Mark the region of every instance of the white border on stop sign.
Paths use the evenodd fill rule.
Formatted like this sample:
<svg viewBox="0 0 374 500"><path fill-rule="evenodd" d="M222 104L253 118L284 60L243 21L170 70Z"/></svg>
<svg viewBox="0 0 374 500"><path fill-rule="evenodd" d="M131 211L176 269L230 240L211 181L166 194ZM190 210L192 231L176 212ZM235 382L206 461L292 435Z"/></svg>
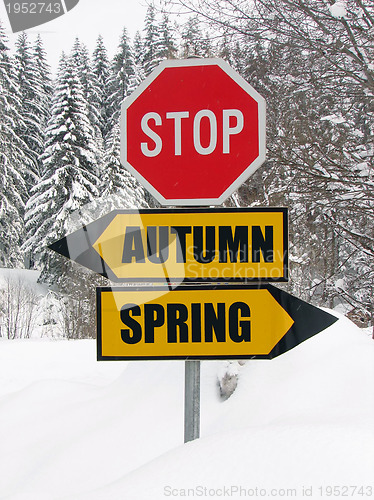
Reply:
<svg viewBox="0 0 374 500"><path fill-rule="evenodd" d="M197 206L220 205L240 187L264 162L266 158L266 103L263 97L224 60L219 58L213 58L205 59L193 58L195 59L173 60L166 60L161 62L152 72L134 91L130 96L125 98L121 106L120 131L120 156L121 164L127 168L132 174L154 197L157 201L163 205L188 206ZM131 105L162 72L165 68L200 66L208 66L210 65L217 65L250 96L258 103L259 143L259 155L225 191L217 198L206 198L166 199L149 183L127 160L127 110Z"/></svg>

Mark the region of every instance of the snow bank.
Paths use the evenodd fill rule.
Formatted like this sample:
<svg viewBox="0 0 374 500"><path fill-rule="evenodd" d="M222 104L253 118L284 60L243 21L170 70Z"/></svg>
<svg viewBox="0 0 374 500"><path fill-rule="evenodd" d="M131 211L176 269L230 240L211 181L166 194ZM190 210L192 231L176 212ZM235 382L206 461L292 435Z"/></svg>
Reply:
<svg viewBox="0 0 374 500"><path fill-rule="evenodd" d="M43 285L36 283L40 275L40 271L36 270L30 270L14 268L0 268L0 287L4 287L5 283L9 280L16 283L18 282L24 285L32 287L38 294L45 295L47 292L47 287Z"/></svg>
<svg viewBox="0 0 374 500"><path fill-rule="evenodd" d="M275 497L269 490L277 488L278 497L302 498L304 488L313 488L313 497L322 498L318 486L331 485L370 485L374 463L373 437L374 393L372 389L374 342L346 319L342 318L332 327L272 361L250 361L239 369L239 384L233 396L224 402L219 397L217 378L222 362L202 362L201 439L183 446L183 362L94 362L94 341L60 342L0 342L1 359L0 386L6 387L0 400L0 491L3 499L46 500L63 499L86 500L139 500L184 496L206 492L207 497L232 498L224 488L241 487L247 496L255 496L251 489L258 488ZM286 488L295 489L298 495L286 494ZM19 378L15 386L13 378Z"/></svg>
<svg viewBox="0 0 374 500"><path fill-rule="evenodd" d="M55 341L46 339L14 340L0 339L0 397L14 393L26 388L36 382L48 380L66 381L72 383L84 383L94 385L103 386L115 380L123 370L123 364L111 363L105 364L96 362L96 346L94 340L83 340L75 342L64 340Z"/></svg>

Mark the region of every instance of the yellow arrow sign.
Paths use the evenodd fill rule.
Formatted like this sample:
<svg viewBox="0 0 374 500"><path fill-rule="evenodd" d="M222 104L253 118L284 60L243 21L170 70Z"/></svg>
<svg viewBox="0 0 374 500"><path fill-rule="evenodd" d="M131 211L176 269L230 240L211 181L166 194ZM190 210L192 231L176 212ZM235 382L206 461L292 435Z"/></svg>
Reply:
<svg viewBox="0 0 374 500"><path fill-rule="evenodd" d="M114 281L130 281L175 282L180 283L184 281L288 281L288 241L287 208L207 209L166 209L125 210L115 211L93 222L73 233L50 245L49 248Z"/></svg>
<svg viewBox="0 0 374 500"><path fill-rule="evenodd" d="M99 359L211 358L248 357L255 355L268 355L295 322L286 311L265 287L258 289L227 289L223 286L219 289L212 289L184 287L171 291L166 287L131 289L98 289L98 333Z"/></svg>
<svg viewBox="0 0 374 500"><path fill-rule="evenodd" d="M249 280L266 279L274 281L287 281L287 209L267 209L211 210L206 209L147 211L123 211L117 212L106 228L93 244L93 249L97 252L118 281L137 280L163 280L168 279L174 281L225 280Z"/></svg>
<svg viewBox="0 0 374 500"><path fill-rule="evenodd" d="M261 285L257 287L228 285L204 286L183 285L173 290L163 286L153 287L97 288L97 336L98 360L143 359L188 359L261 358L272 358L285 352L323 330L335 322L337 318L293 296L270 285Z"/></svg>

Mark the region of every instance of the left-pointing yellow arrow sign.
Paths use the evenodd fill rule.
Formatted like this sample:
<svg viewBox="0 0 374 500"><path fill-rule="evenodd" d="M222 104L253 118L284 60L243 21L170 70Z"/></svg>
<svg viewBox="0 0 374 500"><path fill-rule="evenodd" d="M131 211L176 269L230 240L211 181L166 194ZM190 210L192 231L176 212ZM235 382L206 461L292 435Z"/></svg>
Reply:
<svg viewBox="0 0 374 500"><path fill-rule="evenodd" d="M288 241L287 208L267 208L222 209L126 210L113 212L52 244L50 248L67 257L115 281L181 282L186 281L288 281Z"/></svg>

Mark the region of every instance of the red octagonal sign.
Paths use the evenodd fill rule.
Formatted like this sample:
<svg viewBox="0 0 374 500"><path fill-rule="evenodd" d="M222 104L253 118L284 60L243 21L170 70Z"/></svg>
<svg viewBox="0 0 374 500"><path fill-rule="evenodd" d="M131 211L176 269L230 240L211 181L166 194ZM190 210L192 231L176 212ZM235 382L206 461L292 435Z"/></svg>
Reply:
<svg viewBox="0 0 374 500"><path fill-rule="evenodd" d="M151 194L163 205L219 205L238 188L265 160L265 101L250 85L222 59L191 59L186 60L170 60L162 62L151 74L122 104L121 125L121 161Z"/></svg>

